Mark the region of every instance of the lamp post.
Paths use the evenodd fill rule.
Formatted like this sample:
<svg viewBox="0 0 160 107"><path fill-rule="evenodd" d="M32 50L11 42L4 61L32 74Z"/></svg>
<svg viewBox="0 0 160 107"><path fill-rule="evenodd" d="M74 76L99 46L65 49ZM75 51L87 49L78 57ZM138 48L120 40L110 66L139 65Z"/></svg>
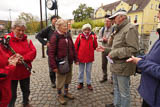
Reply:
<svg viewBox="0 0 160 107"><path fill-rule="evenodd" d="M41 31L43 28L42 15L42 1L40 0L40 23ZM44 45L42 45L42 58L45 58L44 47Z"/></svg>
<svg viewBox="0 0 160 107"><path fill-rule="evenodd" d="M46 28L48 26L47 13L47 1L45 0L45 10L46 22Z"/></svg>

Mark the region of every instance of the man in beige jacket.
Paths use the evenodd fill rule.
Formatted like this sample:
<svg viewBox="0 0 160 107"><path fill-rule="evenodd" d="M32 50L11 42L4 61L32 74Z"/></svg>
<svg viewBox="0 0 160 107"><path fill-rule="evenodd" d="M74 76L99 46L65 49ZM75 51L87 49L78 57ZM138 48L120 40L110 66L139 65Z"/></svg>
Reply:
<svg viewBox="0 0 160 107"><path fill-rule="evenodd" d="M127 12L124 10L120 10L118 11L109 18L115 19L114 20L116 25L116 29L111 35L113 42L111 51L108 55L109 62L111 63L110 70L113 74L114 95L114 104L110 104L105 106L108 107L130 107L130 76L134 74L135 73L136 65L131 63L127 63L126 60L127 59L138 52L139 48L138 37L138 32L135 26L136 25L130 24L127 18Z"/></svg>

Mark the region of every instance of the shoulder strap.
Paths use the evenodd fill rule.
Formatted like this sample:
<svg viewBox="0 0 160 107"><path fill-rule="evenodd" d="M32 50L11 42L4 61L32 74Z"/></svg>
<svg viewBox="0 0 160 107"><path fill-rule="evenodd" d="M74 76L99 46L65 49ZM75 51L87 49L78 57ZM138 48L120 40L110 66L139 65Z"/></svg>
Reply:
<svg viewBox="0 0 160 107"><path fill-rule="evenodd" d="M102 37L103 37L105 29L105 27L103 27L102 32Z"/></svg>
<svg viewBox="0 0 160 107"><path fill-rule="evenodd" d="M79 39L77 51L79 50L81 40L82 36L82 34L80 34Z"/></svg>
<svg viewBox="0 0 160 107"><path fill-rule="evenodd" d="M55 56L59 55L58 54L58 47L59 37L60 36L56 35L56 47Z"/></svg>
<svg viewBox="0 0 160 107"><path fill-rule="evenodd" d="M28 39L27 40L28 45L30 48L30 41L32 40Z"/></svg>

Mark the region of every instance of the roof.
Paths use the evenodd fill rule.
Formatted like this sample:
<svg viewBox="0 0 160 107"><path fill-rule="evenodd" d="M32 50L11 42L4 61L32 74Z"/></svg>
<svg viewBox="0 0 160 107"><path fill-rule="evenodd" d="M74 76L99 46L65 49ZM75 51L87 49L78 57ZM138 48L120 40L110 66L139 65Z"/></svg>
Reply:
<svg viewBox="0 0 160 107"><path fill-rule="evenodd" d="M99 9L100 8L104 9L104 11L110 10L108 11L110 11L116 8L116 5L117 7L120 2L121 1L119 1L115 2L99 7L96 11L96 13Z"/></svg>
<svg viewBox="0 0 160 107"><path fill-rule="evenodd" d="M145 8L150 1L151 0L121 0L127 3L128 4L133 7L134 4L138 5L138 8L136 10L132 10L132 7L128 12L128 13L141 11Z"/></svg>
<svg viewBox="0 0 160 107"><path fill-rule="evenodd" d="M114 2L110 4L104 6L102 7L106 12L107 10L111 11L117 7L115 6L118 6L121 1L116 1L118 2Z"/></svg>

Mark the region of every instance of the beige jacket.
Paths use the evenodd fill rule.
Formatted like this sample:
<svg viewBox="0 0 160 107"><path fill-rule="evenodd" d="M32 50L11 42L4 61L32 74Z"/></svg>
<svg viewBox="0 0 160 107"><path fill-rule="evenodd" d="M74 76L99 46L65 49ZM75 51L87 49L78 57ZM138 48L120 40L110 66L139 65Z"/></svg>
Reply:
<svg viewBox="0 0 160 107"><path fill-rule="evenodd" d="M135 26L128 22L128 20L126 19L116 28L118 29L114 36L111 52L109 54L112 58L114 63L112 64L111 65L110 69L113 74L125 76L129 76L134 74L135 73L136 65L132 63L127 63L126 60L133 55L135 55L138 51L139 47L138 32Z"/></svg>

